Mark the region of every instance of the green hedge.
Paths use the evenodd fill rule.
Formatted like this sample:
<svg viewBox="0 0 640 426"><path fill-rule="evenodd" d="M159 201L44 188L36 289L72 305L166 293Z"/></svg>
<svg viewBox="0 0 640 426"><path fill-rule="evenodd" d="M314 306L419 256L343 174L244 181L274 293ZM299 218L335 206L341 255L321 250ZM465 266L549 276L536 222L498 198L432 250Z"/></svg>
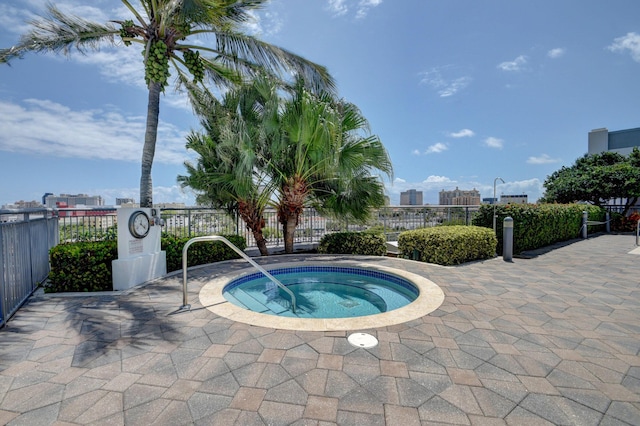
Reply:
<svg viewBox="0 0 640 426"><path fill-rule="evenodd" d="M399 235L398 242L398 247L403 257L426 262L449 266L475 260L480 260L495 257L497 241L492 230L480 227L455 225L451 226L426 228L404 232Z"/></svg>
<svg viewBox="0 0 640 426"><path fill-rule="evenodd" d="M84 242L60 244L50 250L50 256L51 270L44 288L45 292L79 292L112 291L112 261L117 259L117 241L100 241L98 242ZM221 261L240 257L237 253L220 241L214 242L199 242L190 246L188 254L188 266L193 266ZM182 250L189 238L163 237L161 241L162 250L166 250L167 272L171 272L182 268ZM242 237L234 235L224 237L243 251L246 247L246 240Z"/></svg>
<svg viewBox="0 0 640 426"><path fill-rule="evenodd" d="M387 252L386 241L384 234L380 234L368 232L341 232L324 235L318 245L318 252L328 254L345 254L362 255L385 256Z"/></svg>
<svg viewBox="0 0 640 426"><path fill-rule="evenodd" d="M117 241L101 241L99 242L84 242L59 244L49 251L51 268L47 282L44 288L45 292L69 292L112 291L112 260L117 258Z"/></svg>
<svg viewBox="0 0 640 426"><path fill-rule="evenodd" d="M574 204L567 205L555 204L516 204L512 205L495 205L496 217L496 231L498 242L497 253L502 254L503 232L503 222L506 217L512 217L514 226L513 245L514 254L547 246L557 242L573 239L581 236L582 216L584 211L588 211L588 220L604 222L606 213L604 209L592 205ZM493 229L493 205L483 205L474 216L472 221L473 225L485 227ZM604 225L588 226L588 233L596 232L604 230Z"/></svg>
<svg viewBox="0 0 640 426"><path fill-rule="evenodd" d="M209 242L198 242L191 245L188 250L188 267L231 259L240 258L238 254L224 243L220 241L213 241ZM192 237L176 238L178 237L162 237L162 250L166 250L167 264L167 272L170 272L182 269L182 251L184 246ZM223 236L242 251L246 248L246 241L243 237L235 235Z"/></svg>

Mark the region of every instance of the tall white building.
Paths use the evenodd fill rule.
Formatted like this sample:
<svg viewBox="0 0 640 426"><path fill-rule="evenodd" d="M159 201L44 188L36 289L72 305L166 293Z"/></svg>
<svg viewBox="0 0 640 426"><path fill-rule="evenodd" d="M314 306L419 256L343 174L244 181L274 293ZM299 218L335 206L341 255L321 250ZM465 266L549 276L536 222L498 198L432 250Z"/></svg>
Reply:
<svg viewBox="0 0 640 426"><path fill-rule="evenodd" d="M640 148L640 128L636 128L609 132L607 128L601 128L590 131L588 135L588 154L595 154L608 151L618 152L623 155L627 155L631 153L634 147Z"/></svg>
<svg viewBox="0 0 640 426"><path fill-rule="evenodd" d="M60 194L60 196L56 196L53 194L47 193L44 198L44 202L45 206L50 208L63 207L90 206L103 206L104 202L101 196L90 196L86 194L78 194L74 195L68 194Z"/></svg>

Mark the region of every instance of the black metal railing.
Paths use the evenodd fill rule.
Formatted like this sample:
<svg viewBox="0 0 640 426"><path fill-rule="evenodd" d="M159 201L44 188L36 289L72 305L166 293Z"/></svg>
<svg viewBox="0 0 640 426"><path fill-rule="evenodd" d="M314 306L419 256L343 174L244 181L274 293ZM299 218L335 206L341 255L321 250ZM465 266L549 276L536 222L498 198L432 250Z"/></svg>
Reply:
<svg viewBox="0 0 640 426"><path fill-rule="evenodd" d="M49 272L49 250L59 243L58 218L55 211L48 209L26 209L22 210L0 210L0 327L4 326L7 321L46 278Z"/></svg>

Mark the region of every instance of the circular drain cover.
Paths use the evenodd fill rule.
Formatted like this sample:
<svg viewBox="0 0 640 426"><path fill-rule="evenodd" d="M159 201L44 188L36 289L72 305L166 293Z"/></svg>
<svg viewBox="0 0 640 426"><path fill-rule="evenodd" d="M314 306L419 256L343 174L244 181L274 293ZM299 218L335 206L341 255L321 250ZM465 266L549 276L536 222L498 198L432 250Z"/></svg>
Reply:
<svg viewBox="0 0 640 426"><path fill-rule="evenodd" d="M356 347L365 348L370 348L374 347L378 344L378 340L372 335L365 333L355 333L348 336L348 342L352 345Z"/></svg>

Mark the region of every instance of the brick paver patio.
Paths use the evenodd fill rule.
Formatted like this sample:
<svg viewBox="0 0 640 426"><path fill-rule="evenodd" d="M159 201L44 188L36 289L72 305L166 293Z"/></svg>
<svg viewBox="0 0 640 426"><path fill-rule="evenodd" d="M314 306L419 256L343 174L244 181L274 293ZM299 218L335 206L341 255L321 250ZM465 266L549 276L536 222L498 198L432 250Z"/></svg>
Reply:
<svg viewBox="0 0 640 426"><path fill-rule="evenodd" d="M422 425L445 424L476 425L597 425L640 425L640 255L633 254L635 238L629 235L603 235L561 246L527 259L517 258L511 263L500 258L448 268L391 258L365 258L369 261L426 276L444 290L446 300L435 312L408 323L369 330L353 330L375 335L380 343L372 349L355 348L346 341L351 331L290 331L252 326L217 316L198 303L198 291L210 277L218 277L248 266L241 261L226 262L190 270L189 292L192 311L176 312L182 302L181 275L171 276L120 294L103 294L78 297L35 294L0 333L0 424L33 425L47 424L274 425ZM317 255L291 255L259 259L265 263L310 259Z"/></svg>

